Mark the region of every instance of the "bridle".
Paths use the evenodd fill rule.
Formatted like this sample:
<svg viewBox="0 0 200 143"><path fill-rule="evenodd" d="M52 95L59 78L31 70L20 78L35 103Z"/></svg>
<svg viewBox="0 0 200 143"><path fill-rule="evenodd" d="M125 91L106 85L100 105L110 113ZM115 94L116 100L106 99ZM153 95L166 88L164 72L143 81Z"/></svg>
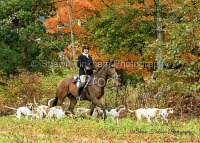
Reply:
<svg viewBox="0 0 200 143"><path fill-rule="evenodd" d="M109 78L109 79L113 79L118 80L118 76L116 72L117 71L115 71L111 73L110 74L109 67L105 67L107 68L106 75L105 77L100 75L94 75L90 78L94 77L98 77L99 79L97 80L102 80L106 81L106 78L110 77ZM99 86L97 81L93 82L95 83L89 84L87 85L98 85ZM116 74L116 76L111 76L114 74ZM110 67L112 66L111 64ZM113 66L112 68L114 68ZM106 85L106 84L105 83L105 85ZM102 87L103 87L103 86L102 85Z"/></svg>
<svg viewBox="0 0 200 143"><path fill-rule="evenodd" d="M108 72L109 70L107 66L107 72L106 76L110 76L111 79L117 79L115 80L119 79L115 77L118 77L117 73L115 72L117 71L115 71L108 75ZM115 74L117 75L113 77L112 75ZM114 68L111 64L110 67Z"/></svg>
<svg viewBox="0 0 200 143"><path fill-rule="evenodd" d="M107 67L106 76L110 76L110 78L114 79L118 79L114 77L112 75L116 73L116 71L115 71L110 74L108 74L109 72L109 70L107 66L106 69ZM107 78L100 75L93 75L104 79L105 79ZM114 68L113 66L112 68ZM110 67L111 67L111 66L110 65ZM116 76L117 76L117 75L116 74Z"/></svg>

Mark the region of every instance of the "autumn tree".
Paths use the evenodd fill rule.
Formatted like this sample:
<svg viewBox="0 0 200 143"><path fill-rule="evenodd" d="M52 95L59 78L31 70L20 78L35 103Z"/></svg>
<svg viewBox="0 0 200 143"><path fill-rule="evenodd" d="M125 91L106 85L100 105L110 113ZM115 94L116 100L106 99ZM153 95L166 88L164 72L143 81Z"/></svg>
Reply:
<svg viewBox="0 0 200 143"><path fill-rule="evenodd" d="M198 35L199 27L199 11L198 7L199 3L198 1L159 1L159 14L162 18L160 28L162 28L164 36L162 40L157 40L156 32L158 34L156 21L160 18L156 19L156 4L158 7L158 1L145 1L127 0L129 1L124 1L120 4L115 6L110 6L100 15L93 17L87 26L87 30L91 32L91 36L93 41L98 44L102 52L124 60L121 61L134 61L133 64L137 61L151 62L155 63L158 59L157 54L160 49L162 52L164 70L159 70L153 74L156 79L156 83L152 84L158 87L161 85L166 93L171 92L178 92L181 94L186 94L198 92L199 78L198 72L199 68L199 49L198 45L199 41L199 33ZM132 73L136 71L140 76L145 77L148 73L145 68L141 70L130 68L125 68ZM134 55L139 55L139 58L138 58Z"/></svg>
<svg viewBox="0 0 200 143"><path fill-rule="evenodd" d="M97 61L105 61L105 57L103 56L98 56L100 55L97 49L97 45L91 42L89 38L90 36L90 32L84 30L85 26L87 22L91 17L99 15L102 9L103 9L109 5L116 3L117 2L112 2L111 0L101 1L78 0L68 1L66 0L56 1L55 7L58 9L55 11L57 15L47 18L44 22L44 24L47 28L46 33L52 35L57 35L57 33L62 33L62 36L68 35L69 37L71 30L73 34L73 36L75 43L75 52L73 49L73 43L67 42L69 43L66 43L64 51L65 55L69 59L73 59L71 58L76 55L76 57L80 54L81 50L79 49L81 48L83 43L88 43L90 46L90 54L94 56L94 60ZM70 25L72 25L72 29L70 29ZM70 60L70 63L74 61ZM72 20L70 24L70 19Z"/></svg>
<svg viewBox="0 0 200 143"><path fill-rule="evenodd" d="M199 36L198 32L200 28L199 25L199 14L200 13L196 12L200 10L196 7L200 4L198 1L189 1L182 3L174 3L174 7L168 7L170 11L168 18L164 19L163 23L165 27L165 43L161 46L164 53L164 63L168 63L165 69L161 72L156 73L159 75L158 82L163 83L166 91L169 92L173 91L185 95L197 93L198 89L199 81L199 76L200 76L198 72L200 67L199 64L200 64L199 59L199 54L200 50L198 45L199 41Z"/></svg>

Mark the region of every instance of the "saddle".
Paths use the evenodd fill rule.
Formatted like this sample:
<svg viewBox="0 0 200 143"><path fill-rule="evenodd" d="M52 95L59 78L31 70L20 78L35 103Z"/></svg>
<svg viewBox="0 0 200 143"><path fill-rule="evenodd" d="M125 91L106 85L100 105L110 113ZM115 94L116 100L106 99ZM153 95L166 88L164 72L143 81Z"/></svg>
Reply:
<svg viewBox="0 0 200 143"><path fill-rule="evenodd" d="M81 82L79 75L75 75L72 82L78 86L76 87L84 87L84 89L85 89L91 79L91 77L89 77L86 83Z"/></svg>

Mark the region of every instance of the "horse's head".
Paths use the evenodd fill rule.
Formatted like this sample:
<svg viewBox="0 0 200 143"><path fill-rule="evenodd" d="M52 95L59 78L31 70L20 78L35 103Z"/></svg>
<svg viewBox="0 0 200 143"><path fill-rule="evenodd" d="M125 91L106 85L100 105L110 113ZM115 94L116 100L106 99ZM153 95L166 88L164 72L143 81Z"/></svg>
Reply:
<svg viewBox="0 0 200 143"><path fill-rule="evenodd" d="M116 79L118 80L119 78L119 76L118 76L115 68L114 61L110 62L111 61L107 62L107 66L106 64L107 70L107 76L111 78Z"/></svg>
<svg viewBox="0 0 200 143"><path fill-rule="evenodd" d="M117 86L120 86L121 84L120 79L118 74L117 76L117 73L115 69L115 66L114 61L110 62L109 60L107 63L100 68L98 70L96 74L97 75L102 78L105 76L106 79L114 79L115 82Z"/></svg>

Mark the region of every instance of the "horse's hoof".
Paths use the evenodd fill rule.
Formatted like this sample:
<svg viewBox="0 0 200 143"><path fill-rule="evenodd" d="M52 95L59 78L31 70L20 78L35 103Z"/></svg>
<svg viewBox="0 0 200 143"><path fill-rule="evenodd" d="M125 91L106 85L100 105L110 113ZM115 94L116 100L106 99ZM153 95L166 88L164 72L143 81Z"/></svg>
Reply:
<svg viewBox="0 0 200 143"><path fill-rule="evenodd" d="M104 122L107 118L107 116L104 116Z"/></svg>
<svg viewBox="0 0 200 143"><path fill-rule="evenodd" d="M81 100L81 97L79 96L76 97L77 100Z"/></svg>

